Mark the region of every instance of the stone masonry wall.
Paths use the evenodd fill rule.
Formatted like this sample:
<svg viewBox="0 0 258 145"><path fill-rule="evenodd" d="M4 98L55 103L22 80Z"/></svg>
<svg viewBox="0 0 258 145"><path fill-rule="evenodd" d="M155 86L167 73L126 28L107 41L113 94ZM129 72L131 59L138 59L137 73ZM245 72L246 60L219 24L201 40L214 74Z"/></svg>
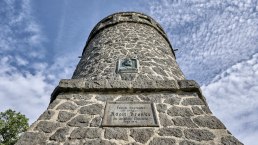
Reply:
<svg viewBox="0 0 258 145"><path fill-rule="evenodd" d="M136 58L139 62L139 72L134 74L129 75L134 75L132 79L129 78L129 80L133 80L137 79L146 80L180 80L184 79L184 76L177 64L171 46L164 35L160 33L164 31L159 30L151 24L147 25L147 20L139 17L145 15L135 14L131 14L127 16L121 14L117 14L114 21L117 22L110 26L100 30L98 32L92 31L96 33L94 36L90 36L81 59L73 75L73 79L83 78L90 80L101 80L105 79L120 80L128 80L127 74L122 74L116 73L116 66L119 59L128 58ZM132 16L137 17L132 20L130 19ZM113 19L110 19L111 23Z"/></svg>
<svg viewBox="0 0 258 145"><path fill-rule="evenodd" d="M241 145L241 143L229 133L223 124L212 114L203 98L198 91L181 91L192 85L189 83L177 83L174 87L168 86L154 87L157 89L150 90L151 86L147 86L149 91L128 91L114 87L118 91L102 90L106 86L93 86L87 89L89 91L84 90L86 82L82 81L72 82L67 81L60 84L60 88L63 87L62 92L56 93L58 94L48 108L21 138L17 145L43 144L52 145L78 145L82 144L89 145L89 144L96 145L100 144L107 145L171 145L175 144L182 145ZM105 106L108 101L137 102L154 102L159 122L159 127L101 127ZM94 92L96 88L103 91ZM131 85L125 84L123 88ZM177 84L181 84L179 87Z"/></svg>

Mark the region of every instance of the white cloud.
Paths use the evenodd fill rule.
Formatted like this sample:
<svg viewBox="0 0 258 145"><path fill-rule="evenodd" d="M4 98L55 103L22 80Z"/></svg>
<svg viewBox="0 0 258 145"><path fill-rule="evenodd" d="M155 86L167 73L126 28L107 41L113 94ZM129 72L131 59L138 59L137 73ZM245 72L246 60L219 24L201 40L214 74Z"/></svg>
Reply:
<svg viewBox="0 0 258 145"><path fill-rule="evenodd" d="M208 84L217 74L238 62L247 59L252 55L258 51L257 43L258 39L258 12L255 6L257 5L257 1L226 1L222 0L214 1L200 1L182 0L176 1L163 0L159 1L155 1L150 4L150 13L163 25L171 40L174 47L180 49L176 53L179 64L185 74L188 78L197 80L202 83Z"/></svg>
<svg viewBox="0 0 258 145"><path fill-rule="evenodd" d="M224 71L213 80L212 83L206 86L205 85L201 87L211 109L216 116L221 119L223 123L227 126L230 131L246 144L253 144L255 140L255 136L258 136L258 126L257 122L258 118L258 98L257 94L258 90L258 52L250 59L236 64Z"/></svg>

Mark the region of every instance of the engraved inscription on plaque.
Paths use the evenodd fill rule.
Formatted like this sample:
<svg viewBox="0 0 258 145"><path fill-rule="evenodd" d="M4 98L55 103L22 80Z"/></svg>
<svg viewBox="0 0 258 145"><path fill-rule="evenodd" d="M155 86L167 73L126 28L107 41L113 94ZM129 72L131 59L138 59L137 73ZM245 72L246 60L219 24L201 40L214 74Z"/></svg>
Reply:
<svg viewBox="0 0 258 145"><path fill-rule="evenodd" d="M133 126L152 127L157 127L159 126L155 109L154 108L154 104L149 102L107 102L105 109L105 112L104 117L102 122L102 126Z"/></svg>

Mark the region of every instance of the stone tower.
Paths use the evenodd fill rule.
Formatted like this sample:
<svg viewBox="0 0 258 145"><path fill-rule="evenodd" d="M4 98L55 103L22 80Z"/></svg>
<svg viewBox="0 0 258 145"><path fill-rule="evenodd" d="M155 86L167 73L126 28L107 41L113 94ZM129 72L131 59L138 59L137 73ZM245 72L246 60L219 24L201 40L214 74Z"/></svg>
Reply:
<svg viewBox="0 0 258 145"><path fill-rule="evenodd" d="M192 80L186 80L177 63L173 49L165 33L159 24L154 20L145 14L133 12L122 12L113 14L105 18L98 23L91 32L83 51L81 59L71 79L61 81L52 94L50 104L48 108L20 139L17 144L20 145L34 145L38 144L57 145L61 144L68 145L77 145L81 144L90 145L139 145L143 144L154 145L170 145L174 144L185 145L216 145L220 144L227 145L238 145L242 144L236 138L231 135L222 122L212 115L197 83Z"/></svg>

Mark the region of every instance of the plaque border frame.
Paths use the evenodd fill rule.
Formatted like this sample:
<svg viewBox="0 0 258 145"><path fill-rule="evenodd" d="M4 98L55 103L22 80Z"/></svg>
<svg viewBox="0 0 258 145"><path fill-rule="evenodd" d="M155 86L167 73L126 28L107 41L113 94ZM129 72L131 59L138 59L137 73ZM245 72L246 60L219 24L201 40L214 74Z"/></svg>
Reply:
<svg viewBox="0 0 258 145"><path fill-rule="evenodd" d="M102 118L101 125L103 127L159 127L159 120L157 115L156 108L153 102L132 102L116 101L107 101L104 110L103 120ZM123 124L119 125L115 125L109 124L104 120L107 120L108 116L107 109L108 104L150 104L151 106L151 110L153 115L154 123L155 124L149 125L151 124L141 125L134 124L132 125L127 124L121 125Z"/></svg>

